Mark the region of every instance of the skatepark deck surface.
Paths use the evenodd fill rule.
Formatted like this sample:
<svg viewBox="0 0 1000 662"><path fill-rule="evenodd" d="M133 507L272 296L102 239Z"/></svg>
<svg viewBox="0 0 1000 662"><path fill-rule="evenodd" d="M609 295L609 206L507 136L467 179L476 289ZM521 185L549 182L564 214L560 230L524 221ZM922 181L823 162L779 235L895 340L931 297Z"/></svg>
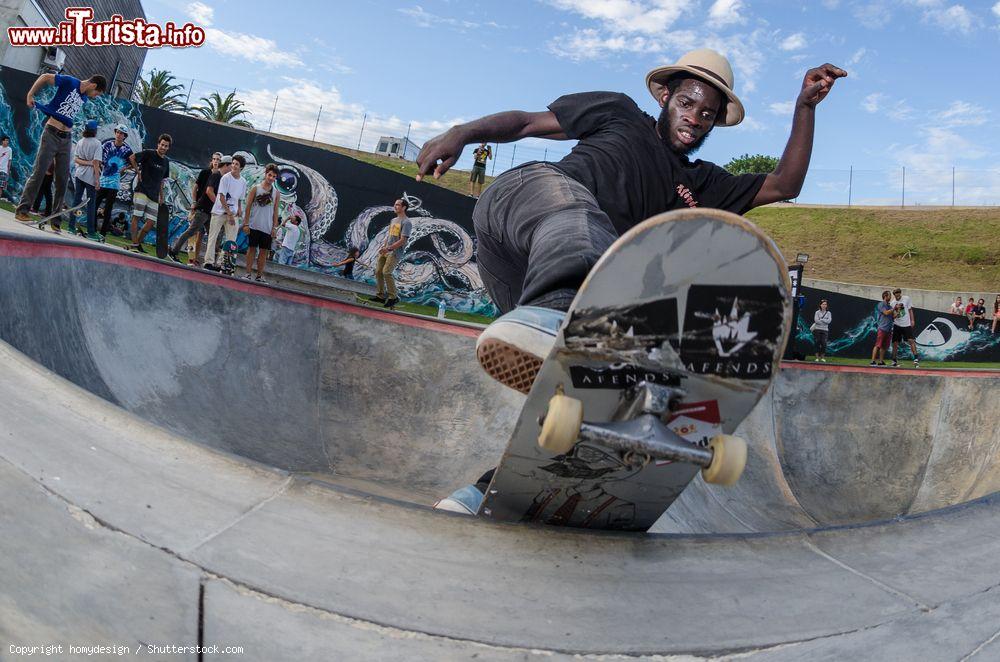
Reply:
<svg viewBox="0 0 1000 662"><path fill-rule="evenodd" d="M1000 660L1000 473L995 415L1000 376L992 372L876 371L788 366L740 431L752 446L747 471L735 488L721 489L695 481L649 535L617 534L500 524L433 511L428 504L496 463L524 397L492 382L474 364L475 329L403 316L206 273L105 247L1 227L0 238L0 524L0 644L75 643L244 646L240 659L559 659L576 655L649 655L764 660L893 659Z"/></svg>

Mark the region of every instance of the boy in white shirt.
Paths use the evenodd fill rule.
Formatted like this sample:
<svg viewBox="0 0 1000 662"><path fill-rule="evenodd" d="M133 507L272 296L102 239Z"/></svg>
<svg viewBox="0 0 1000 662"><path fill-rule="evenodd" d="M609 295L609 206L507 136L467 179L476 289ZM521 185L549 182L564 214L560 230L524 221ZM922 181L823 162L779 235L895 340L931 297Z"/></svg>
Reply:
<svg viewBox="0 0 1000 662"><path fill-rule="evenodd" d="M284 265L289 265L292 258L301 233L300 225L301 219L298 214L294 214L283 223L284 233L281 245L275 257L277 262Z"/></svg>
<svg viewBox="0 0 1000 662"><path fill-rule="evenodd" d="M220 265L216 264L218 256L216 249L219 234L224 231L225 241L236 241L240 227L237 219L241 216L248 186L241 176L241 171L245 164L244 156L237 155L233 157L223 156L221 163L231 163L230 171L221 177L212 212L204 265L205 270L221 271Z"/></svg>
<svg viewBox="0 0 1000 662"><path fill-rule="evenodd" d="M894 324L892 342L892 367L898 367L897 354L899 343L903 340L907 340L913 356L914 367L919 367L919 358L915 341L913 329L915 325L915 320L910 297L903 295L900 288L894 288L893 293L893 298L889 303L894 308Z"/></svg>

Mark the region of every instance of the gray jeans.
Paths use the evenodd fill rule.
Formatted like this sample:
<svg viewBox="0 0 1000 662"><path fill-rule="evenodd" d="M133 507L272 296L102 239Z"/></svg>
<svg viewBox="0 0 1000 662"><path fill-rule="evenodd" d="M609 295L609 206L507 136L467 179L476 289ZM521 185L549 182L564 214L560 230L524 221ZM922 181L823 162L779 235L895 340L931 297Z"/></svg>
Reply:
<svg viewBox="0 0 1000 662"><path fill-rule="evenodd" d="M617 233L607 215L600 209L594 196L580 183L566 176L550 164L532 163L501 174L486 190L475 206L473 220L478 242L478 264L481 277L493 301L503 314L520 305L534 305L567 310L576 292L597 260L617 238Z"/></svg>
<svg viewBox="0 0 1000 662"><path fill-rule="evenodd" d="M205 211L195 210L191 217L187 230L178 237L170 249L170 253L178 254L190 238L201 233L206 223L210 220L210 215Z"/></svg>
<svg viewBox="0 0 1000 662"><path fill-rule="evenodd" d="M71 134L67 132L62 132L49 125L44 125L32 172L22 191L16 212L27 213L34 201L45 177L49 164L55 161L54 174L54 191L51 209L52 214L61 212L70 173L72 145Z"/></svg>

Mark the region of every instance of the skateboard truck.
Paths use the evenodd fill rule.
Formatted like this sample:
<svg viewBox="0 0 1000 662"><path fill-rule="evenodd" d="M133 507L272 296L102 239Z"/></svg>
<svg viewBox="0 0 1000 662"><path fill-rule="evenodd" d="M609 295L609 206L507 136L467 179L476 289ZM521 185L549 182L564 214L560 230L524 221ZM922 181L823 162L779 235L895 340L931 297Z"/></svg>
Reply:
<svg viewBox="0 0 1000 662"><path fill-rule="evenodd" d="M541 429L538 439L539 447L554 453L565 454L579 441L588 441L621 452L626 463L643 466L652 460L680 461L700 466L705 481L730 486L737 481L745 465L747 452L745 440L731 435L717 435L710 440L708 448L703 448L687 441L668 427L662 420L683 396L684 391L642 382L636 387L613 421L597 424L584 422L581 401L565 395L560 387L549 403L547 413L540 419Z"/></svg>

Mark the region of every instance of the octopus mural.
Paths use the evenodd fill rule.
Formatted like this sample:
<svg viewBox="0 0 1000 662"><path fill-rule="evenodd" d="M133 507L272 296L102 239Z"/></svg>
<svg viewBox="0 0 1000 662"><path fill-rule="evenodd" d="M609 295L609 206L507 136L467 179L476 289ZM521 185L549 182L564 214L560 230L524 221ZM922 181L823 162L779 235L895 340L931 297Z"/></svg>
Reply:
<svg viewBox="0 0 1000 662"><path fill-rule="evenodd" d="M298 146L242 130L248 147L227 153L242 155L247 160L242 175L249 187L263 180L265 164L274 162L280 169L276 185L281 194L280 219L300 216L302 231L292 259L291 266L339 276L341 270L333 266L345 257L352 246L362 251L353 275L356 280L374 282L373 267L393 216L392 201L401 195L408 200L413 229L395 274L402 299L430 305L442 303L450 309L489 315L497 313L486 292L476 264L476 242L470 231L454 220L438 216L420 197L404 192L371 191L380 199L369 206L358 205L355 194L353 209L363 208L350 219L337 218L343 206L337 191L337 183L303 161L287 156L288 149L302 153ZM85 105L74 127L74 142L79 139L85 120L96 119L100 125L97 137L103 142L114 139L113 126L120 123L131 127L127 141L136 153L155 137L148 114L158 112L161 125L163 111L148 109L126 100L102 97ZM15 198L30 173L44 122L42 113L11 109L13 96L0 83L0 132L10 135L14 156L8 197ZM193 182L204 165L183 158L196 150L179 151L177 137L189 134L176 129L177 123L192 122L192 130L205 131L199 120L170 113L175 142L170 154L171 168L165 195L171 218L169 233L172 240L187 228ZM122 232L129 217L135 175L131 170L124 172L114 215L113 231ZM237 242L242 250L247 244L242 232ZM358 191L357 182L341 182ZM155 243L155 233L148 234L146 242ZM16 113L23 116L17 132ZM24 74L26 86L33 79ZM50 87L39 99L52 92Z"/></svg>

